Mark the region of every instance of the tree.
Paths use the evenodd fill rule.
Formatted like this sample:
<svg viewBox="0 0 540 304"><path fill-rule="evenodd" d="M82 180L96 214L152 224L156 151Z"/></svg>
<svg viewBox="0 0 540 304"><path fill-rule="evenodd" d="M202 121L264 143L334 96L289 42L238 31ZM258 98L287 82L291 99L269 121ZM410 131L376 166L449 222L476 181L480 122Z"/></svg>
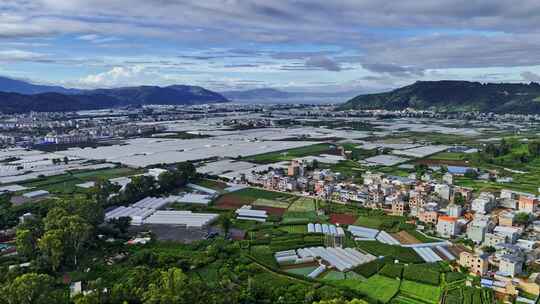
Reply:
<svg viewBox="0 0 540 304"><path fill-rule="evenodd" d="M423 176L429 169L429 167L425 164L416 164L414 167L415 171L417 174L417 176Z"/></svg>
<svg viewBox="0 0 540 304"><path fill-rule="evenodd" d="M96 182L94 187L94 191L96 199L101 205L105 205L109 199L111 195L119 192L121 188L121 186L116 184L111 183L108 179L99 178Z"/></svg>
<svg viewBox="0 0 540 304"><path fill-rule="evenodd" d="M160 274L160 278L156 282L152 283L148 286L148 291L144 293L143 299L145 304L156 303L189 303L189 300L185 297L188 278L180 268L171 268L166 271L162 271Z"/></svg>
<svg viewBox="0 0 540 304"><path fill-rule="evenodd" d="M453 203L457 205L463 206L465 203L465 199L461 193L460 192L456 192L454 195Z"/></svg>
<svg viewBox="0 0 540 304"><path fill-rule="evenodd" d="M158 178L158 182L159 186L162 191L167 192L174 190L177 184L177 178L178 176L172 172L168 171L161 173Z"/></svg>
<svg viewBox="0 0 540 304"><path fill-rule="evenodd" d="M496 252L496 249L492 246L486 246L482 248L485 253L491 254Z"/></svg>
<svg viewBox="0 0 540 304"><path fill-rule="evenodd" d="M57 229L61 229L63 228L65 223L63 220L69 216L68 212L63 208L59 207L55 207L48 211L46 216L43 221L44 223L44 227L45 231L48 231Z"/></svg>
<svg viewBox="0 0 540 304"><path fill-rule="evenodd" d="M514 222L519 225L527 225L529 221L529 214L524 212L520 212L515 215Z"/></svg>
<svg viewBox="0 0 540 304"><path fill-rule="evenodd" d="M60 229L54 229L48 231L40 238L38 242L38 246L44 256L45 260L49 262L51 266L53 271L57 271L61 265L65 255L65 246L64 241L66 237L64 231Z"/></svg>
<svg viewBox="0 0 540 304"><path fill-rule="evenodd" d="M476 179L478 176L478 172L476 170L472 169L467 169L465 173L464 172L464 177L466 177L472 179Z"/></svg>
<svg viewBox="0 0 540 304"><path fill-rule="evenodd" d="M31 258L35 256L37 245L37 238L35 234L31 230L27 229L17 229L16 236L16 246L18 254L24 257Z"/></svg>
<svg viewBox="0 0 540 304"><path fill-rule="evenodd" d="M131 223L131 218L129 217L120 217L116 219L111 219L110 222L116 230L117 229L120 233L124 234L127 233Z"/></svg>
<svg viewBox="0 0 540 304"><path fill-rule="evenodd" d="M78 257L81 252L83 245L87 242L90 237L92 229L92 226L87 223L83 218L78 215L75 215L68 218L67 225L64 230L67 237L69 249L74 261L75 266L79 265L78 264Z"/></svg>
<svg viewBox="0 0 540 304"><path fill-rule="evenodd" d="M62 303L67 303L68 301L67 293L59 289L55 289L54 278L53 278L45 274L28 273L20 276L2 287L2 299L0 302L4 302L10 304L39 304Z"/></svg>
<svg viewBox="0 0 540 304"><path fill-rule="evenodd" d="M225 214L223 214L220 218L220 223L226 237L228 235L230 228L232 224L231 220L229 216Z"/></svg>

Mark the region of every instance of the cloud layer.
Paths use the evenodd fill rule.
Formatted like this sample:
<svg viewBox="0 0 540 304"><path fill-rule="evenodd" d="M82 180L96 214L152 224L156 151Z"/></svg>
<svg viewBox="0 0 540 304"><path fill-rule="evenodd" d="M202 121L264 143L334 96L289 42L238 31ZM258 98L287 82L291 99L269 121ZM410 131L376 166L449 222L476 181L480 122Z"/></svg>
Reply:
<svg viewBox="0 0 540 304"><path fill-rule="evenodd" d="M17 75L47 82L59 82L75 86L88 87L147 84L167 84L178 81L218 88L234 88L270 86L285 88L301 88L374 91L405 84L418 79L456 78L485 81L535 81L540 73L540 1L524 0L517 3L501 0L429 0L382 1L378 0L343 0L339 1L307 0L292 1L256 0L249 1L227 0L190 1L172 0L5 0L0 2L0 63L6 65L2 71L17 71Z"/></svg>

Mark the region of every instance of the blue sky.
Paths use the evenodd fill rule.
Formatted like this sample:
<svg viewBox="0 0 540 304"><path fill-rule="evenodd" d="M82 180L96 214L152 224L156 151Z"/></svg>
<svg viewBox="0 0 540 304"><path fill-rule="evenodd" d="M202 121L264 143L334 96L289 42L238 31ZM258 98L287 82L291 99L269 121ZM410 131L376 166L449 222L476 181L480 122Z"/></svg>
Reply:
<svg viewBox="0 0 540 304"><path fill-rule="evenodd" d="M154 0L1 0L0 5L0 75L43 83L82 88L112 87L138 85L194 84L220 91L227 90L272 87L295 91L374 92L409 84L417 80L460 79L488 82L519 82L540 81L540 0L524 0L518 5L510 1L486 0L423 1L419 0L386 1L376 0L347 0L247 1L233 0L209 1Z"/></svg>

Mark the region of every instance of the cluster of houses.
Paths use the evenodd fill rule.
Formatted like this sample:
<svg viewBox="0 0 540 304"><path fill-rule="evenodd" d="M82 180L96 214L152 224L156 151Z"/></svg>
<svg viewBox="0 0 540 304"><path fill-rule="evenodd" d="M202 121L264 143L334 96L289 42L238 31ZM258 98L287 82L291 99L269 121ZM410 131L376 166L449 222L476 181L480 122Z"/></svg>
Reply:
<svg viewBox="0 0 540 304"><path fill-rule="evenodd" d="M365 172L362 183L345 182L339 174L326 169L318 169L312 164L304 160L294 160L286 167L270 168L262 172L252 172L250 183L275 191L292 191L329 200L339 201L364 207L382 209L389 215L406 216L415 220L418 228L437 236L472 245L460 254L458 264L469 269L471 273L485 277L514 278L523 274L524 265L534 263L540 258L540 251L536 250L537 240L540 240L540 221L534 221L539 210L539 198L533 194L504 190L499 193L484 192L474 195L473 189L454 185L455 173L445 173L441 178L435 179L426 174L418 178L413 174L407 177L391 176L380 173ZM538 295L539 290L533 292Z"/></svg>

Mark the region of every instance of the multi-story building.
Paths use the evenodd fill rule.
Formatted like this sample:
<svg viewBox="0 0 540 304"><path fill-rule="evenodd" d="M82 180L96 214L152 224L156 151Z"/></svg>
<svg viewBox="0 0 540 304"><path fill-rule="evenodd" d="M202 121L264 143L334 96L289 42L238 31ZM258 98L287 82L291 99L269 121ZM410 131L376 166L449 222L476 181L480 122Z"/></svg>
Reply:
<svg viewBox="0 0 540 304"><path fill-rule="evenodd" d="M435 193L441 198L447 201L449 201L453 194L452 189L449 185L445 184L439 184L435 185Z"/></svg>
<svg viewBox="0 0 540 304"><path fill-rule="evenodd" d="M438 219L436 227L437 231L438 234L444 237L452 237L458 234L458 226L457 219L456 217L448 216L440 216Z"/></svg>
<svg viewBox="0 0 540 304"><path fill-rule="evenodd" d="M521 258L519 256L511 255L504 255L500 258L499 263L499 271L496 273L499 275L511 277L513 277L522 272L522 267L523 263Z"/></svg>
<svg viewBox="0 0 540 304"><path fill-rule="evenodd" d="M479 214L485 214L491 211L495 206L495 198L493 194L484 192L479 195L480 196L472 201L471 208L474 211Z"/></svg>
<svg viewBox="0 0 540 304"><path fill-rule="evenodd" d="M515 214L512 212L501 212L498 216L499 225L502 226L506 226L511 227L512 225L513 227Z"/></svg>
<svg viewBox="0 0 540 304"><path fill-rule="evenodd" d="M520 212L533 213L537 210L538 203L538 199L536 197L530 196L520 195L518 203L518 208Z"/></svg>
<svg viewBox="0 0 540 304"><path fill-rule="evenodd" d="M460 253L459 258L459 262L458 262L461 266L469 268L470 273L477 275L482 276L486 274L488 270L488 254L482 254L470 253L465 251Z"/></svg>
<svg viewBox="0 0 540 304"><path fill-rule="evenodd" d="M418 217L419 221L420 221L427 224L434 224L434 226L437 222L438 215L437 211L430 209L427 210L422 208L418 215Z"/></svg>
<svg viewBox="0 0 540 304"><path fill-rule="evenodd" d="M442 178L443 183L447 184L448 185L453 185L453 176L452 174L447 172L447 173L444 174Z"/></svg>
<svg viewBox="0 0 540 304"><path fill-rule="evenodd" d="M485 236L483 243L483 246L495 247L496 245L505 243L508 241L507 240L506 236L494 233L486 233Z"/></svg>
<svg viewBox="0 0 540 304"><path fill-rule="evenodd" d="M456 204L449 204L447 207L447 212L448 216L456 217L460 217L462 212L462 207Z"/></svg>
<svg viewBox="0 0 540 304"><path fill-rule="evenodd" d="M397 216L403 216L405 213L406 202L397 200L399 201L394 201L392 204L392 215Z"/></svg>

